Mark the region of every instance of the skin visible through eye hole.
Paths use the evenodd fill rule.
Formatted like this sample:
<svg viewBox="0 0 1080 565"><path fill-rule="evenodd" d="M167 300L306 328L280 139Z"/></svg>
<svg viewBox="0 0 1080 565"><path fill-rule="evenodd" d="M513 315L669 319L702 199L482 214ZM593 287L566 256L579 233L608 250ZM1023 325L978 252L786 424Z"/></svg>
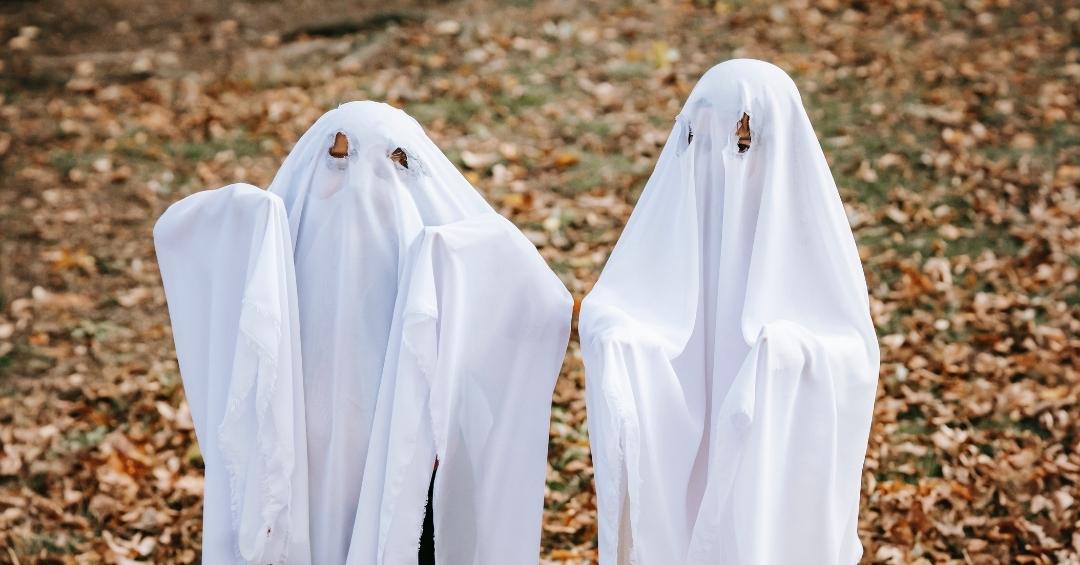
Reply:
<svg viewBox="0 0 1080 565"><path fill-rule="evenodd" d="M400 147L394 150L389 157L393 161L398 164L407 169L409 168L408 159L406 152Z"/></svg>
<svg viewBox="0 0 1080 565"><path fill-rule="evenodd" d="M349 150L347 137L342 132L338 132L335 137L334 143L329 150L330 155L336 158L341 158L347 156Z"/></svg>
<svg viewBox="0 0 1080 565"><path fill-rule="evenodd" d="M737 145L739 153L744 153L749 150L751 142L750 117L745 112L737 125L736 132L738 139Z"/></svg>

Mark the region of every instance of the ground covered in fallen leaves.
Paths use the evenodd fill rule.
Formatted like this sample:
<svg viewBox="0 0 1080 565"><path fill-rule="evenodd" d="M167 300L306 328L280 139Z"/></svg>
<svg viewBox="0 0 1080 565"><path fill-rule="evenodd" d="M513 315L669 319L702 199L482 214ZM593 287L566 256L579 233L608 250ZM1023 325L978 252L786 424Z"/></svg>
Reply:
<svg viewBox="0 0 1080 565"><path fill-rule="evenodd" d="M242 179L265 187L293 142L322 112L345 100L383 99L412 113L495 207L523 229L578 299L589 290L620 233L682 102L703 70L736 55L769 59L787 70L799 85L849 211L863 257L883 355L878 401L865 470L860 530L867 563L1078 563L1080 548L1080 290L1080 131L1080 6L1064 0L689 2L403 1L360 9L341 1L277 0L166 2L40 0L0 5L0 480L0 563L191 563L199 560L202 465L179 377L151 239L151 225L168 204L190 193ZM595 561L595 508L583 399L584 375L575 336L555 393L542 554L545 563L589 563Z"/></svg>

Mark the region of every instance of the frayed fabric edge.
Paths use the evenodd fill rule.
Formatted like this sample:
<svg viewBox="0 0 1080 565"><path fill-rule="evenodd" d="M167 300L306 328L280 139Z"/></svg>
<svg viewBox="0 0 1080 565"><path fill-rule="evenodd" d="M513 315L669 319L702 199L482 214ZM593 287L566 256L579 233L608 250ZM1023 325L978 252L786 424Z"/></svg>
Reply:
<svg viewBox="0 0 1080 565"><path fill-rule="evenodd" d="M590 346L598 348L604 360L603 382L601 386L603 400L609 406L613 427L618 437L608 443L605 456L615 463L614 467L620 471L619 475L596 485L597 489L607 494L608 500L618 500L619 515L614 518L621 519L622 512L629 511L629 526L631 542L628 547L629 555L626 561L619 560L624 541L616 532L613 548L616 552L615 559L616 564L640 565L636 544L632 541L638 539L636 529L640 523L640 504L637 499L641 488L640 472L636 465L630 464L640 453L640 445L634 410L624 401L625 391L617 390L618 384L610 377L607 356L604 350L609 347L624 347L625 344L610 341L597 337L591 340ZM629 508L621 508L624 498ZM625 479L621 475L625 470ZM619 351L620 356L625 352Z"/></svg>
<svg viewBox="0 0 1080 565"><path fill-rule="evenodd" d="M435 325L438 319L436 312L426 309L406 314L401 336L402 352L412 360L419 375L424 382L429 383L433 377L437 360L430 351L424 351L437 345L435 341ZM417 499L405 501L409 513L413 514L408 521L415 533L416 547L418 551L426 509L426 488L423 488L421 497L413 497ZM388 501L385 508L389 516L383 516L391 521L405 490L405 477L400 475L396 480L391 479ZM427 326L431 333L432 343L426 348L416 343L412 336L418 326ZM388 521L379 534L379 560L383 558L386 542L390 532ZM421 420L415 423L414 435L424 422ZM429 426L431 422L429 413L428 420Z"/></svg>
<svg viewBox="0 0 1080 565"><path fill-rule="evenodd" d="M269 324L279 344L281 337L281 321L271 312L252 302L244 301L241 308L240 340L255 353L256 370L233 375L234 381L231 385L229 397L218 433L219 444L229 483L232 526L238 536L241 528L243 489L243 463L233 456L235 446L228 433L243 416L243 404L255 393L256 424L259 430L266 430L270 401L276 393L279 382L277 354L260 341L257 336L245 322L253 315L259 322ZM261 513L262 526L267 528L267 539L280 513L289 506L291 491L288 480L276 480L272 473L267 473L262 479L260 490L268 496ZM256 441L259 455L273 467L286 468L291 467L288 454L279 452L277 443L261 434ZM284 532L278 532L282 541L280 555L244 557L238 537L233 549L238 559L244 562L263 561L283 564L288 548L288 529L286 523ZM264 382L258 382L261 375L268 375ZM259 546L265 550L266 539Z"/></svg>

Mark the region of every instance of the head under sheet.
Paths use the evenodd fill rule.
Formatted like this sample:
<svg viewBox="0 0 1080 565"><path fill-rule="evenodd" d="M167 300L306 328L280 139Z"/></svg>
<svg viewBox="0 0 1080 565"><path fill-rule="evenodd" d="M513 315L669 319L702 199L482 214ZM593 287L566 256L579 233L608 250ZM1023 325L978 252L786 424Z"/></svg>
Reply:
<svg viewBox="0 0 1080 565"><path fill-rule="evenodd" d="M321 116L299 140L277 173L269 190L281 196L287 207L295 241L306 224L304 216L310 205L330 201L339 204L343 198L369 197L376 210L383 213L382 222L418 222L422 225L439 225L462 219L473 214L491 211L490 207L426 134L420 124L403 111L383 103L368 101L345 103ZM336 156L330 151L339 132L347 138L347 151L344 156ZM344 197L336 197L343 190Z"/></svg>
<svg viewBox="0 0 1080 565"><path fill-rule="evenodd" d="M878 353L859 256L834 181L794 83L779 67L756 60L732 60L713 67L700 79L683 108L640 199L596 286L583 303L580 328L588 378L590 436L593 441L601 524L601 555L605 563L630 555L644 562L711 563L853 562L859 483L876 384Z"/></svg>

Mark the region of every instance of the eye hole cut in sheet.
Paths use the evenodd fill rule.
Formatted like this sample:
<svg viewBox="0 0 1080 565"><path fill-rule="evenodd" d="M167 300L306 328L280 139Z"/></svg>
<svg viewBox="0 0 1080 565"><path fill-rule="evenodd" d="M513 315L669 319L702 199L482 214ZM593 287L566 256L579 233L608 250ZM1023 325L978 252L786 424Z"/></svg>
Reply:
<svg viewBox="0 0 1080 565"><path fill-rule="evenodd" d="M738 153L743 154L747 152L750 148L752 140L750 125L750 116L744 112L742 117L739 121L736 128L737 143ZM687 144L693 143L694 135L692 126L688 126Z"/></svg>
<svg viewBox="0 0 1080 565"><path fill-rule="evenodd" d="M737 144L738 152L741 154L745 153L750 149L751 143L750 116L744 112L738 124L736 130L736 135L738 138Z"/></svg>
<svg viewBox="0 0 1080 565"><path fill-rule="evenodd" d="M402 148L398 147L390 154L389 158L396 163L406 169L409 169L408 155Z"/></svg>
<svg viewBox="0 0 1080 565"><path fill-rule="evenodd" d="M329 149L329 154L335 158L343 158L347 157L349 149L348 140L347 136L342 132L338 131L335 135L333 144Z"/></svg>
<svg viewBox="0 0 1080 565"><path fill-rule="evenodd" d="M329 155L335 158L344 158L348 156L349 148L348 139L344 132L336 132L333 145L328 149ZM400 147L396 147L389 155L389 158L394 162L405 169L409 169L408 153Z"/></svg>

